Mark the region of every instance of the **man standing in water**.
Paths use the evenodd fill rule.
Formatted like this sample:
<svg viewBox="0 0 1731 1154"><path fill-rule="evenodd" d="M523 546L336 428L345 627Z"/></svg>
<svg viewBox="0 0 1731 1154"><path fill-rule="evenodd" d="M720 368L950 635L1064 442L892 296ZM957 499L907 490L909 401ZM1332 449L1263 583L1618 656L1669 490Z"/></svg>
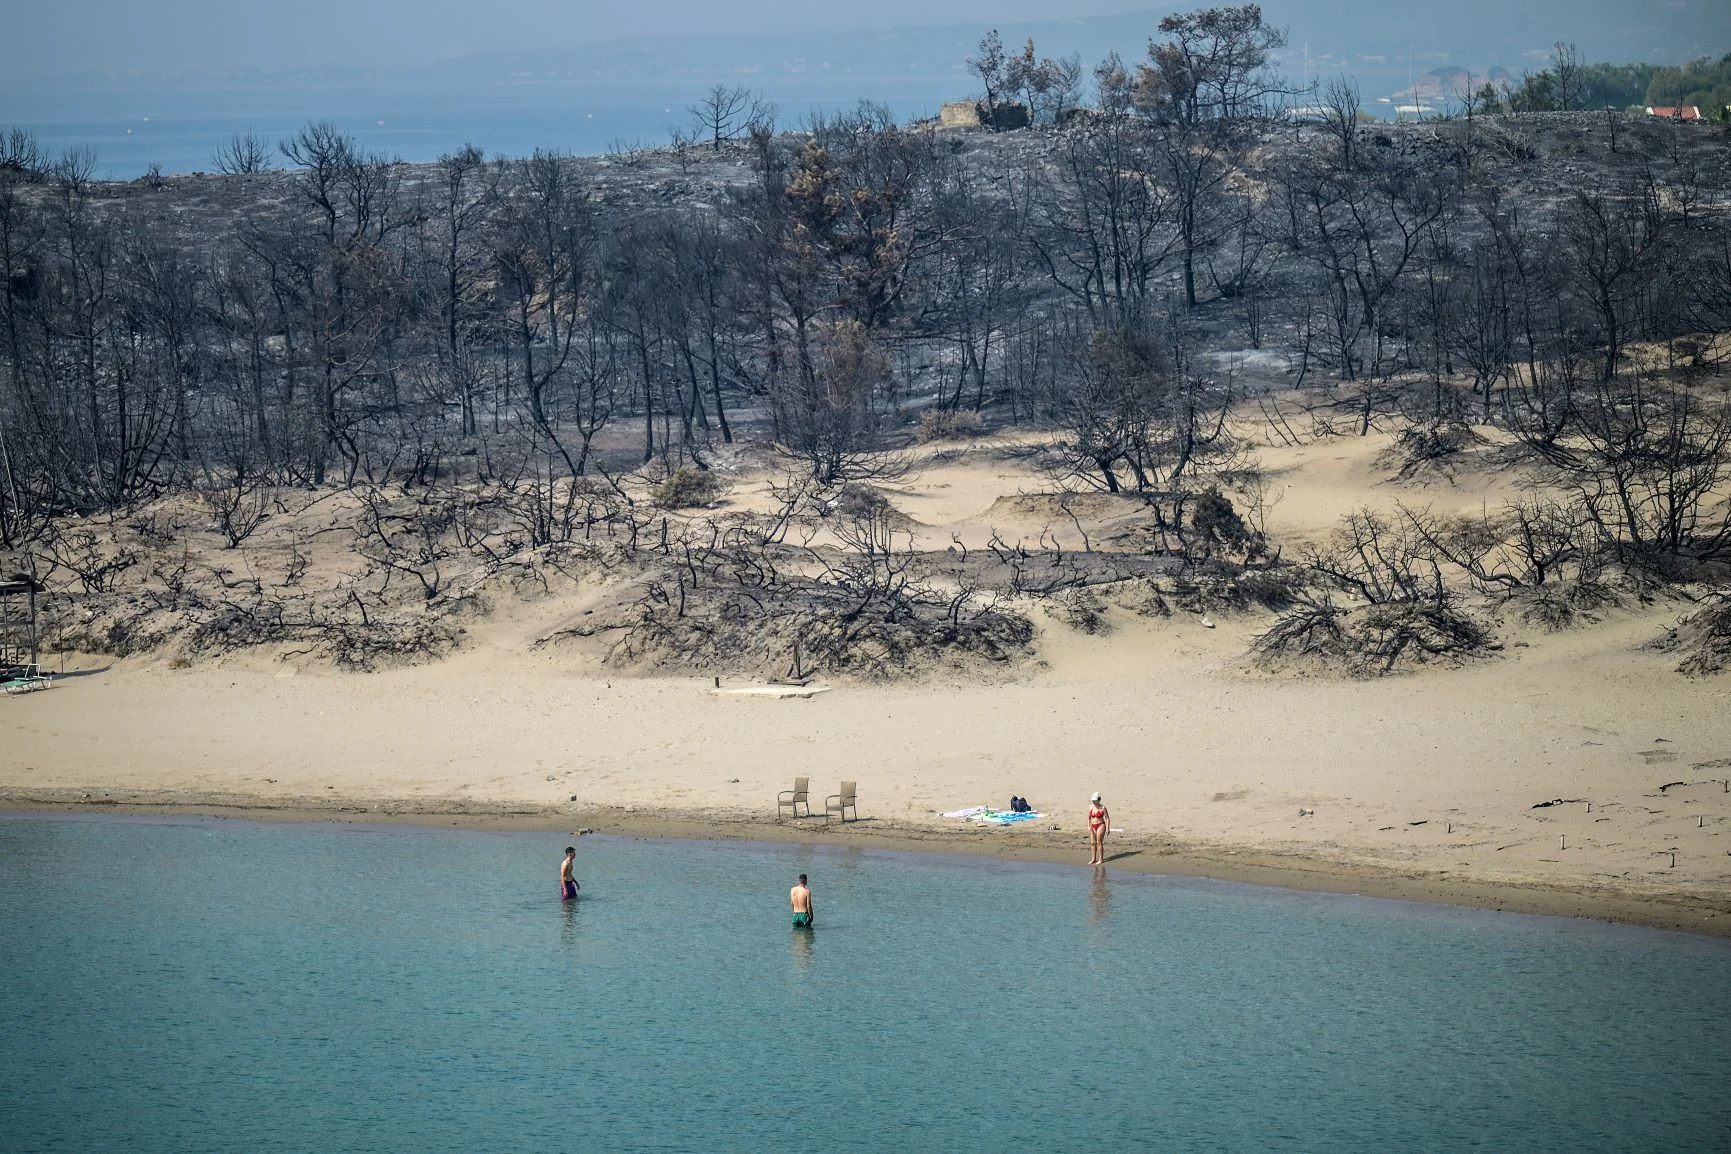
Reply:
<svg viewBox="0 0 1731 1154"><path fill-rule="evenodd" d="M811 928L813 924L813 910L812 897L805 874L800 874L797 883L789 893L793 912L793 924L795 928Z"/></svg>
<svg viewBox="0 0 1731 1154"><path fill-rule="evenodd" d="M580 887L574 876L574 863L576 850L574 846L567 846L560 868L560 887L563 901L575 900Z"/></svg>

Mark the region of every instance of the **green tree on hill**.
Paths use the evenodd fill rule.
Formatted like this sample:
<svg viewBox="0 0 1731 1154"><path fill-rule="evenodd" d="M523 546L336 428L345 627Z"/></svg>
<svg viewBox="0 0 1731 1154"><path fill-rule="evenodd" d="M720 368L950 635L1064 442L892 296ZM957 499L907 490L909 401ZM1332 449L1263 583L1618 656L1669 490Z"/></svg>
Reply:
<svg viewBox="0 0 1731 1154"><path fill-rule="evenodd" d="M1680 67L1655 69L1645 93L1645 104L1652 106L1679 106L1694 105L1701 108L1704 115L1719 117L1726 105L1731 104L1731 53L1715 61L1705 57Z"/></svg>
<svg viewBox="0 0 1731 1154"><path fill-rule="evenodd" d="M1537 73L1525 75L1521 84L1506 95L1508 110L1519 112L1618 109L1650 103L1649 89L1661 69L1651 64L1582 63L1572 45L1559 44L1549 67Z"/></svg>

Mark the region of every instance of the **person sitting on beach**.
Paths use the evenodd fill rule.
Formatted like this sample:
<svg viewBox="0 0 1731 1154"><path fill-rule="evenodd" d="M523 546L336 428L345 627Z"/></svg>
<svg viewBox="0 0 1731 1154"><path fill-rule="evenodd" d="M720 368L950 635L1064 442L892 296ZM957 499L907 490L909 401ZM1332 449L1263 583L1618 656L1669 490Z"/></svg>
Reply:
<svg viewBox="0 0 1731 1154"><path fill-rule="evenodd" d="M576 898L580 887L574 876L574 863L576 851L574 846L567 846L560 868L560 887L562 900L568 901Z"/></svg>
<svg viewBox="0 0 1731 1154"><path fill-rule="evenodd" d="M1102 800L1100 793L1096 792L1092 794L1088 816L1089 832L1091 848L1091 865L1104 865L1104 841L1110 829L1110 821L1109 812Z"/></svg>
<svg viewBox="0 0 1731 1154"><path fill-rule="evenodd" d="M813 924L813 906L811 893L806 875L802 873L798 877L798 883L791 889L790 896L793 914L793 924L795 928L811 928Z"/></svg>

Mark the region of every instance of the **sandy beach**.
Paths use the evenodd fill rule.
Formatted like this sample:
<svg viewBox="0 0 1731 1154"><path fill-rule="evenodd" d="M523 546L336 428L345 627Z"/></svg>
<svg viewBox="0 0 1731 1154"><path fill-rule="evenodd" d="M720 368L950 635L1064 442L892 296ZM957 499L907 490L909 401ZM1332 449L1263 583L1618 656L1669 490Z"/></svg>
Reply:
<svg viewBox="0 0 1731 1154"><path fill-rule="evenodd" d="M1504 624L1496 657L1369 681L1256 673L1244 654L1270 612L1146 617L1112 608L1110 632L1092 636L1036 613L1038 659L993 679L947 675L912 683L842 681L807 699L716 693L710 676L640 676L607 670L594 650L536 643L595 604L590 592L506 604L474 622L457 653L440 662L358 675L256 653L184 666L161 655L74 659L54 690L4 702L0 805L219 812L363 821L510 822L650 835L834 840L1086 862L1086 798L1099 789L1113 812L1115 868L1147 869L1617 919L1731 935L1731 681L1679 676L1674 657L1647 648L1688 606L1668 599L1608 610L1593 626L1556 633ZM1354 502L1422 501L1465 510L1495 499L1511 482L1495 472L1462 475L1417 492L1381 483L1374 436L1263 454L1285 497L1269 511L1269 531L1288 543L1322 531ZM1010 458L977 452L933 460L896 495L926 538L980 542L1007 525L1003 494L1028 491L1033 479ZM775 820L775 795L805 774L817 806L846 779L859 782L860 824ZM1005 807L1017 793L1049 817L1018 828L980 828L937 816L972 804ZM754 490L742 484L730 500L748 505Z"/></svg>
<svg viewBox="0 0 1731 1154"><path fill-rule="evenodd" d="M1731 934L1731 710L1723 684L1679 680L1662 657L1633 649L1662 623L1657 612L1588 634L1566 635L1473 668L1367 682L1273 681L1238 671L1242 638L1186 620L1151 628L1145 644L1057 637L1049 668L1007 685L840 686L805 700L716 695L706 679L580 676L472 652L434 666L355 676L128 664L64 680L54 691L8 703L0 795L9 806L163 808L349 820L510 821L653 835L850 839L921 848L1087 860L1082 818L1092 789L1105 793L1116 827L1117 866L1599 916ZM843 833L819 820L775 821L773 799L797 775L810 775L814 797L857 779L863 820ZM1017 792L1052 818L1023 828L982 829L936 816L973 803L1005 806Z"/></svg>

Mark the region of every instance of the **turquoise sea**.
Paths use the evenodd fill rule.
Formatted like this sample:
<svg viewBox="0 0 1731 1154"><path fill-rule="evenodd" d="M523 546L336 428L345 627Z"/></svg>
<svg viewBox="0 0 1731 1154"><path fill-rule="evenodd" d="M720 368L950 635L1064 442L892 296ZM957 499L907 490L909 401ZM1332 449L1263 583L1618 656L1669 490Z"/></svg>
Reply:
<svg viewBox="0 0 1731 1154"><path fill-rule="evenodd" d="M1731 941L1590 923L1074 868L782 845L581 838L578 903L556 900L556 870L567 836L407 828L21 815L0 819L0 1150L33 1151L1731 1151ZM791 930L785 892L800 871L812 876L818 928Z"/></svg>
<svg viewBox="0 0 1731 1154"><path fill-rule="evenodd" d="M52 157L71 147L91 150L97 177L126 181L143 175L153 164L168 174L213 170L212 153L237 133L252 132L274 146L311 120L329 120L368 150L411 162L429 162L473 142L488 156L524 157L539 147L579 155L601 155L618 145L666 147L670 128L690 129L689 107L702 99L706 84L642 83L341 84L261 86L123 85L70 87L0 79L0 131L14 125L30 130ZM773 94L780 126L801 127L814 112L829 115L855 108L862 95L882 100L900 121L933 114L954 92L944 85L815 83L779 86ZM287 163L273 153L278 168Z"/></svg>

